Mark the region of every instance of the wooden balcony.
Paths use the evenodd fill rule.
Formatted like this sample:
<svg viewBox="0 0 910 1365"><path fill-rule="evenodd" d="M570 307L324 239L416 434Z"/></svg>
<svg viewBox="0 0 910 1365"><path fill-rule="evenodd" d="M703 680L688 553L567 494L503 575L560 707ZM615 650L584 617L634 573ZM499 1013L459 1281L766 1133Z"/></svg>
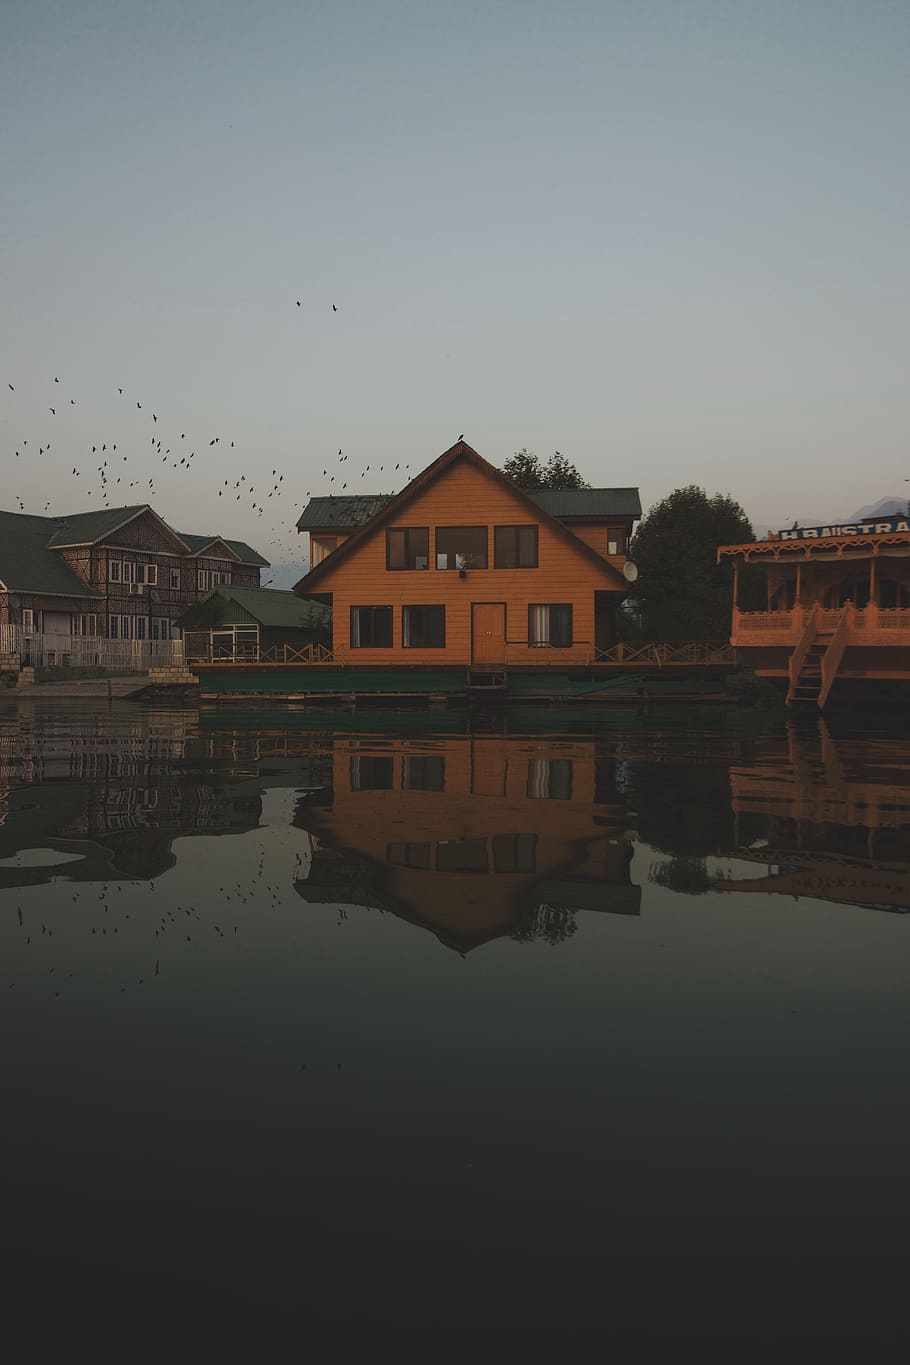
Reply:
<svg viewBox="0 0 910 1365"><path fill-rule="evenodd" d="M817 609L810 605L796 607L790 612L745 612L733 608L731 643L735 648L795 647L803 637L810 613L816 609L816 631L820 638L833 635L844 617L844 608L829 610ZM861 610L850 608L846 625L845 647L891 646L910 646L910 608L884 609L871 604Z"/></svg>

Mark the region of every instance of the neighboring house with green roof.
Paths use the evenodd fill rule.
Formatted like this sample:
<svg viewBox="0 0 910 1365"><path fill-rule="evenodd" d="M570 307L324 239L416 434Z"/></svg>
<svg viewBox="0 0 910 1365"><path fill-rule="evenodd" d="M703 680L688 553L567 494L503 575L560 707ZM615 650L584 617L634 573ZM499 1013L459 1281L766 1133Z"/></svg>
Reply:
<svg viewBox="0 0 910 1365"><path fill-rule="evenodd" d="M183 534L174 530L149 505L143 504L51 517L44 517L0 511L0 627L16 627L24 638L53 635L86 636L120 640L168 640L179 636L178 621L190 605L219 584L258 589L261 570L268 562L246 543L214 535Z"/></svg>
<svg viewBox="0 0 910 1365"><path fill-rule="evenodd" d="M248 588L219 585L187 610L179 624L183 628L186 659L193 661L259 659L275 650L282 659L285 649L297 651L308 645L331 645L331 610L319 602L297 598L293 592L267 588Z"/></svg>

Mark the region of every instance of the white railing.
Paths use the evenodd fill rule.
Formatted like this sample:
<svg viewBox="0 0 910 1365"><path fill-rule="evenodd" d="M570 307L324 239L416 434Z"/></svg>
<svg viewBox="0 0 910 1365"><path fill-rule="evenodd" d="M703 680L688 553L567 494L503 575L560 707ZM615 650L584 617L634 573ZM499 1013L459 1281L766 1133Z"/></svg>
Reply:
<svg viewBox="0 0 910 1365"><path fill-rule="evenodd" d="M15 657L20 666L79 669L99 668L109 672L144 673L152 667L177 666L184 662L183 640L115 640L94 636L78 636L59 633L24 634L20 626L0 625L0 656Z"/></svg>

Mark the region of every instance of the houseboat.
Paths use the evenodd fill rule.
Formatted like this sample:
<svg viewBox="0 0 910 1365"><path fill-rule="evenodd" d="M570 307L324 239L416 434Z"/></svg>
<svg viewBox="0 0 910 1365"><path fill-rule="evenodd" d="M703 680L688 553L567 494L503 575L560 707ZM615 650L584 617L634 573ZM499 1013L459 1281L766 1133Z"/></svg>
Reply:
<svg viewBox="0 0 910 1365"><path fill-rule="evenodd" d="M788 702L824 707L837 680L910 679L910 519L897 517L872 522L780 530L762 541L718 547L717 560L735 565L731 641L739 658L761 676L786 680ZM740 565L763 565L767 573L767 610L740 611L737 595Z"/></svg>

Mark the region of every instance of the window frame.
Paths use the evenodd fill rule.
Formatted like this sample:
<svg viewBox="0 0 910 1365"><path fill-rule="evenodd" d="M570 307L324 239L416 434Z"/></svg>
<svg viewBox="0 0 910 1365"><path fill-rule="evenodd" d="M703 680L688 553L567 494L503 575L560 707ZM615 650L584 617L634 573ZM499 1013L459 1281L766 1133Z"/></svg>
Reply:
<svg viewBox="0 0 910 1365"><path fill-rule="evenodd" d="M37 633L36 628L36 613L34 608L22 608L22 621L21 626L23 635L27 636L31 636Z"/></svg>
<svg viewBox="0 0 910 1365"><path fill-rule="evenodd" d="M415 603L413 604L403 604L401 608L401 648L406 649L446 649L446 609L445 604L437 603ZM410 638L413 632L410 616L405 614L413 611L424 612L436 611L441 613L441 640L430 642L425 638L416 643ZM425 622L424 627L424 636L428 637L432 633Z"/></svg>
<svg viewBox="0 0 910 1365"><path fill-rule="evenodd" d="M394 647L394 610L390 604L351 604L349 611L349 647L353 649L390 649ZM371 612L371 640L365 643L361 640L354 644L354 612ZM375 644L375 614L378 612L388 613L388 644ZM362 626L358 624L357 636L362 635Z"/></svg>
<svg viewBox="0 0 910 1365"><path fill-rule="evenodd" d="M108 559L108 581L112 583L120 583L123 581L122 576L122 560Z"/></svg>
<svg viewBox="0 0 910 1365"><path fill-rule="evenodd" d="M430 566L430 529L428 524L423 526L398 526L386 528L386 569L390 572L413 572L429 570ZM410 536L415 533L421 533L426 537L425 544L426 564L422 566L409 564L392 565L391 536L402 534L404 538L405 556L406 561L410 556Z"/></svg>
<svg viewBox="0 0 910 1365"><path fill-rule="evenodd" d="M434 568L441 572L481 570L489 569L489 525L467 524L455 524L453 525L437 525L434 529ZM482 532L484 537L483 564L461 563L439 565L440 556L439 543L440 535L455 532ZM458 557L459 551L444 551L446 557Z"/></svg>
<svg viewBox="0 0 910 1365"><path fill-rule="evenodd" d="M607 555L612 556L626 556L629 536L625 526L607 526Z"/></svg>
<svg viewBox="0 0 910 1365"><path fill-rule="evenodd" d="M539 523L516 523L513 524L494 525L493 531L494 549L494 569L521 570L532 568L539 568ZM515 563L511 564L500 562L500 550L499 543L500 533L514 532ZM520 548L521 538L519 534L524 531L533 532L534 548L533 563L521 564Z"/></svg>
<svg viewBox="0 0 910 1365"><path fill-rule="evenodd" d="M574 612L572 603L528 603L528 648L571 648L574 643ZM552 613L554 608L568 612L568 640L554 641L553 636L553 622ZM547 624L547 638L543 640L537 640L533 638L533 612L546 608L548 613Z"/></svg>
<svg viewBox="0 0 910 1365"><path fill-rule="evenodd" d="M170 567L169 572L169 591L180 591L181 587L181 572L179 567Z"/></svg>

